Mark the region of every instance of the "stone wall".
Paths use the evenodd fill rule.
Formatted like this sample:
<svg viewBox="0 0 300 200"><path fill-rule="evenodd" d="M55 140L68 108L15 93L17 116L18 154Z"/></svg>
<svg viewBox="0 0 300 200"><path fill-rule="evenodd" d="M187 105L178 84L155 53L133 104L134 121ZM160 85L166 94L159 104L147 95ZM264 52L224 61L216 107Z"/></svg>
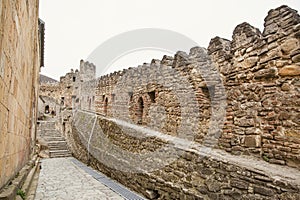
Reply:
<svg viewBox="0 0 300 200"><path fill-rule="evenodd" d="M56 99L59 100L61 96L62 91L61 84L59 83L41 83L39 93L40 96L48 96Z"/></svg>
<svg viewBox="0 0 300 200"><path fill-rule="evenodd" d="M144 125L155 130L171 135L189 138L198 142L203 142L204 135L207 135L210 116L211 112L210 96L210 92L206 84L211 84L206 77L201 77L199 73L204 73L204 70L211 71L215 71L216 69L207 54L205 49L196 47L191 50L188 56L185 52L178 52L174 57L164 56L162 60L154 60L149 64L145 64L136 68L132 68L118 72L113 73L97 79L97 87L93 89L96 94L94 110L98 113L107 116L127 121L136 124ZM217 84L222 84L220 76L212 77ZM211 76L210 72L205 76ZM188 135L189 129L192 134ZM89 110L86 106L82 108ZM85 90L90 92L91 90Z"/></svg>
<svg viewBox="0 0 300 200"><path fill-rule="evenodd" d="M100 114L138 124L144 125L167 134L186 136L191 131L193 140L202 143L216 143L207 141L222 134L217 143L217 147L238 155L253 155L272 163L300 167L300 126L299 119L300 63L299 26L300 18L296 11L286 6L282 6L270 11L265 19L265 28L262 33L256 28L246 23L242 23L235 28L232 41L217 37L212 39L207 50L200 48L192 48L189 54L180 51L173 57L166 56L161 60L154 60L149 64L117 72L96 79L97 88L92 88L91 82L85 84L85 90L87 95L96 93L95 104L93 108L87 103L83 104L82 109L95 111ZM214 108L218 116L212 117ZM212 73L219 70L220 76ZM215 130L210 130L213 122ZM186 127L193 127L188 132ZM228 106L221 106L217 104L223 104ZM224 122L224 127L219 126ZM82 100L87 102L89 98ZM221 110L226 107L226 111Z"/></svg>
<svg viewBox="0 0 300 200"><path fill-rule="evenodd" d="M265 19L265 28L262 33L257 29L246 23L242 23L235 28L232 42L217 37L212 39L208 48L209 53L221 72L226 78L225 85L227 93L227 113L225 125L219 144L223 149L234 154L251 154L262 158L271 163L284 164L300 168L300 97L300 44L300 18L296 11L284 6L270 11Z"/></svg>
<svg viewBox="0 0 300 200"><path fill-rule="evenodd" d="M57 101L58 100L52 97L46 96L39 96L39 97L41 100L42 106L38 106L38 109L39 113L48 114L52 114L50 115L55 116L57 112L58 113L59 113L61 108L61 102Z"/></svg>
<svg viewBox="0 0 300 200"><path fill-rule="evenodd" d="M46 82L41 83L40 92L40 96L47 96L55 99L60 102L63 108L81 107L81 103L83 108L90 109L94 107L89 105L93 104L95 100L95 96L92 91L94 91L96 87L96 82L95 75L96 71L95 66L91 63L80 60L80 71L76 69L75 72L72 68L71 71L65 75L60 77L60 81L56 83ZM92 80L92 84L88 82Z"/></svg>
<svg viewBox="0 0 300 200"><path fill-rule="evenodd" d="M38 0L30 0L26 1L18 0L1 0L0 5L0 95L0 185L1 189L8 181L14 177L17 173L28 161L35 145L35 125L37 112L36 112L38 92L38 75L40 66L39 59L38 13Z"/></svg>
<svg viewBox="0 0 300 200"><path fill-rule="evenodd" d="M170 140L165 139L164 134L153 136L149 135L140 129L135 129L114 121L115 120L98 115L97 120L94 113L79 111L73 119L71 113L65 114L69 121L65 121L65 136L68 141L69 147L72 151L74 156L125 185L151 199L271 199L300 199L300 182L299 171L294 168L267 163L251 156L241 156L232 155L221 150L205 151L201 146L193 145L188 148L184 146L180 147ZM171 145L171 149L177 154L176 159L166 165L166 159L172 156L172 152L165 151L164 147L166 144ZM139 171L140 167L150 166L149 171ZM96 118L96 124L92 130L92 128ZM167 152L165 156L162 152ZM161 153L155 154L156 151Z"/></svg>
<svg viewBox="0 0 300 200"><path fill-rule="evenodd" d="M94 79L95 66L81 61L80 70L75 82L71 82L72 91L66 90L65 95L77 103L72 104L73 112L66 110L61 119L65 136L74 155L131 188L151 199L299 199L300 139L299 105L300 77L300 18L296 11L285 5L270 11L265 19L265 27L262 33L247 23L238 24L233 33L232 41L217 37L212 39L207 49L196 47L192 48L189 53L177 52L173 57L165 56L160 60L153 60L135 68L131 68ZM136 171L150 166L155 163L154 170ZM178 156L172 161L173 155Z"/></svg>

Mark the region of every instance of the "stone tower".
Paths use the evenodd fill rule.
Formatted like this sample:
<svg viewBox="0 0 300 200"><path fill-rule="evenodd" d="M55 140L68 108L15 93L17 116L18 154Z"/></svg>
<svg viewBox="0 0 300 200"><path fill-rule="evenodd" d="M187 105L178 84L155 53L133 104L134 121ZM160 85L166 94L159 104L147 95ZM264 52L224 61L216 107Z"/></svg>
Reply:
<svg viewBox="0 0 300 200"><path fill-rule="evenodd" d="M84 82L95 79L96 75L96 67L93 63L89 63L88 61L81 60L80 63L80 77L82 82Z"/></svg>

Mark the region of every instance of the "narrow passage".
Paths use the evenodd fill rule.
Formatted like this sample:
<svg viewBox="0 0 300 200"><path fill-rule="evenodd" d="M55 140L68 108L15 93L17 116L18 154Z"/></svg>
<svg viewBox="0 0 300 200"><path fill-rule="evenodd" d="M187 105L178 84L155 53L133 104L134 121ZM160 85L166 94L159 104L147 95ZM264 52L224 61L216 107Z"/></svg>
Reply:
<svg viewBox="0 0 300 200"><path fill-rule="evenodd" d="M57 158L43 159L41 165L42 167L40 172L37 190L35 200L71 200L82 199L105 200L116 200L129 199L115 192L110 188L105 185L96 179L95 175L104 179L111 184L113 183L124 191L134 196L137 195L126 188L103 176L103 174L97 172L88 167L74 158L70 157L63 158ZM143 199L142 197L137 199Z"/></svg>

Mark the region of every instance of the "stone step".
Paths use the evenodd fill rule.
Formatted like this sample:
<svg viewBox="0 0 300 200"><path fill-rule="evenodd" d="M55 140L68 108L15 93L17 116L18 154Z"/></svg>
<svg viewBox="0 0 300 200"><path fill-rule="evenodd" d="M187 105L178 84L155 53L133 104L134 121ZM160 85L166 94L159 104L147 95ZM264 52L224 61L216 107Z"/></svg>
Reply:
<svg viewBox="0 0 300 200"><path fill-rule="evenodd" d="M60 134L38 134L39 136L44 137L62 137L62 135Z"/></svg>
<svg viewBox="0 0 300 200"><path fill-rule="evenodd" d="M44 137L45 140L49 142L61 141L65 141L66 140L62 137Z"/></svg>
<svg viewBox="0 0 300 200"><path fill-rule="evenodd" d="M43 130L39 132L42 134L60 134L57 130L53 130L49 131L51 130L47 131Z"/></svg>
<svg viewBox="0 0 300 200"><path fill-rule="evenodd" d="M50 146L67 146L67 143L65 141L61 141L59 142L50 142L49 141L48 146L52 147Z"/></svg>
<svg viewBox="0 0 300 200"><path fill-rule="evenodd" d="M49 150L49 153L70 153L69 150Z"/></svg>
<svg viewBox="0 0 300 200"><path fill-rule="evenodd" d="M72 154L68 151L70 150L52 150L54 151L49 151L50 156L55 155L70 155Z"/></svg>
<svg viewBox="0 0 300 200"><path fill-rule="evenodd" d="M51 130L55 129L55 124L51 125L41 125L37 128L40 130Z"/></svg>
<svg viewBox="0 0 300 200"><path fill-rule="evenodd" d="M41 137L48 138L64 138L60 135L51 135L47 136L43 136Z"/></svg>
<svg viewBox="0 0 300 200"><path fill-rule="evenodd" d="M65 139L58 130L56 130L54 122L44 122L40 124L38 132L39 137L43 138L48 144L49 150L49 156L50 158L61 157L67 157L72 156L70 151L68 149L67 143L65 140Z"/></svg>
<svg viewBox="0 0 300 200"><path fill-rule="evenodd" d="M72 157L72 155L70 154L63 154L61 155L54 155L50 156L50 158L54 158L65 157Z"/></svg>
<svg viewBox="0 0 300 200"><path fill-rule="evenodd" d="M47 131L43 131L45 130L41 131L40 130L39 134L47 135L48 134L56 134L60 135L60 134L57 130Z"/></svg>
<svg viewBox="0 0 300 200"><path fill-rule="evenodd" d="M64 139L63 141L49 141L48 144L49 146L62 145L67 145L67 143Z"/></svg>
<svg viewBox="0 0 300 200"><path fill-rule="evenodd" d="M49 151L49 154L50 158L59 157L67 157L72 156L70 152L67 150L56 150L54 151Z"/></svg>
<svg viewBox="0 0 300 200"><path fill-rule="evenodd" d="M67 150L68 152L68 148L65 146L57 146L55 147L49 147L50 152L51 151L62 150Z"/></svg>
<svg viewBox="0 0 300 200"><path fill-rule="evenodd" d="M39 135L39 137L47 138L46 137L48 138L55 137L63 137L60 135Z"/></svg>
<svg viewBox="0 0 300 200"><path fill-rule="evenodd" d="M48 147L51 149L52 148L63 148L67 149L67 145L65 144L55 144L49 145L48 143Z"/></svg>

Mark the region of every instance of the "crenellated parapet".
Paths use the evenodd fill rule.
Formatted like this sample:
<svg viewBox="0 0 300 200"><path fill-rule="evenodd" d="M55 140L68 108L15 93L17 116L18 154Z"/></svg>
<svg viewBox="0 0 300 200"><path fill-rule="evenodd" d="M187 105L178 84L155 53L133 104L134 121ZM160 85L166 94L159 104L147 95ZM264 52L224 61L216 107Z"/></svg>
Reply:
<svg viewBox="0 0 300 200"><path fill-rule="evenodd" d="M200 47L192 47L189 52L178 51L174 56L164 56L161 60L155 59L147 63L105 75L98 78L90 78L84 81L75 80L73 94L76 98L75 108L79 108L70 131L65 131L70 140L75 155L105 173L110 175L127 186L141 193L151 199L299 199L300 184L299 180L300 158L300 97L300 27L299 16L296 11L284 5L270 11L265 20L265 29L261 31L247 23L241 23L233 31L232 40L219 37L212 38L207 49ZM152 171L133 173L132 169L139 169L149 166L150 161L155 162L155 167L169 159L174 154L179 154L178 158ZM86 63L89 69L94 69L92 64L81 61L82 66ZM176 152L169 152L163 147L170 147ZM89 71L81 68L79 74ZM127 167L131 168L129 172L123 171ZM157 152L153 157L147 156Z"/></svg>
<svg viewBox="0 0 300 200"><path fill-rule="evenodd" d="M208 48L209 53L223 75L227 94L227 117L222 136L220 140L220 146L224 149L235 154L252 154L263 158L269 162L279 164L285 164L299 167L300 159L298 155L299 135L300 130L298 105L299 93L300 59L300 47L299 43L300 25L300 18L296 11L286 6L282 6L270 11L265 19L263 34L257 29L246 23L239 24L233 32L232 41L225 40L218 37L212 39Z"/></svg>
<svg viewBox="0 0 300 200"><path fill-rule="evenodd" d="M299 134L289 134L292 133L299 133L299 126L297 104L299 86L298 81L300 72L299 67L300 58L299 43L299 16L296 11L286 6L282 6L269 12L265 20L265 27L262 33L256 28L247 23L241 23L234 29L231 41L217 36L211 40L207 50L197 47L192 48L188 54L180 51L173 56L165 56L161 60L152 60L151 64L146 64L101 77L97 91L97 95L102 97L97 109L101 113L113 116L113 112L108 109L113 107L114 98L119 96L114 87L120 87L126 91L129 104L131 120L138 123L143 117L142 124L149 124L148 112L152 104L156 105L171 106L165 103L170 97L174 103L171 107L180 107L180 101L172 91L167 92L164 85L177 85L178 78L184 78L192 89L199 104L199 111L205 113L201 119L202 129L198 131L199 135L205 136L209 119L212 98L217 99L227 98L226 118L219 146L225 150L237 154L252 154L261 157L267 157L269 162L280 164L294 165L293 162L299 162L297 155ZM175 119L172 128L161 128L162 132L174 135L181 112L171 111L170 118ZM138 103L142 97L145 110L142 117L138 114L139 110ZM219 83L223 84L226 90L226 94L214 93L220 87ZM154 104L148 99L151 93L159 103ZM154 76L157 84L150 84L149 80ZM124 119L128 116L128 112L125 116L121 114L114 116ZM216 71L220 72L218 78L212 74ZM281 140L289 142L282 145ZM269 150L271 146L277 150ZM123 86L127 84L134 87ZM183 91L189 91L188 87Z"/></svg>
<svg viewBox="0 0 300 200"><path fill-rule="evenodd" d="M162 60L154 59L149 63L111 73L95 79L96 68L94 64L80 60L80 71L69 73L60 80L68 88L67 82L71 84L72 92L67 88L65 92L78 108L95 112L102 115L145 126L169 135L176 136L189 135L193 132L193 140L199 143L216 147L237 155L252 155L272 163L300 167L299 153L300 149L299 97L300 85L300 18L296 11L286 6L282 6L270 11L265 19L263 32L245 22L238 25L233 31L232 39L230 40L219 37L212 38L207 49L200 47L192 47L188 53L179 51L173 56L163 56ZM72 77L76 77L75 82L69 81ZM180 128L183 124L191 129Z"/></svg>

